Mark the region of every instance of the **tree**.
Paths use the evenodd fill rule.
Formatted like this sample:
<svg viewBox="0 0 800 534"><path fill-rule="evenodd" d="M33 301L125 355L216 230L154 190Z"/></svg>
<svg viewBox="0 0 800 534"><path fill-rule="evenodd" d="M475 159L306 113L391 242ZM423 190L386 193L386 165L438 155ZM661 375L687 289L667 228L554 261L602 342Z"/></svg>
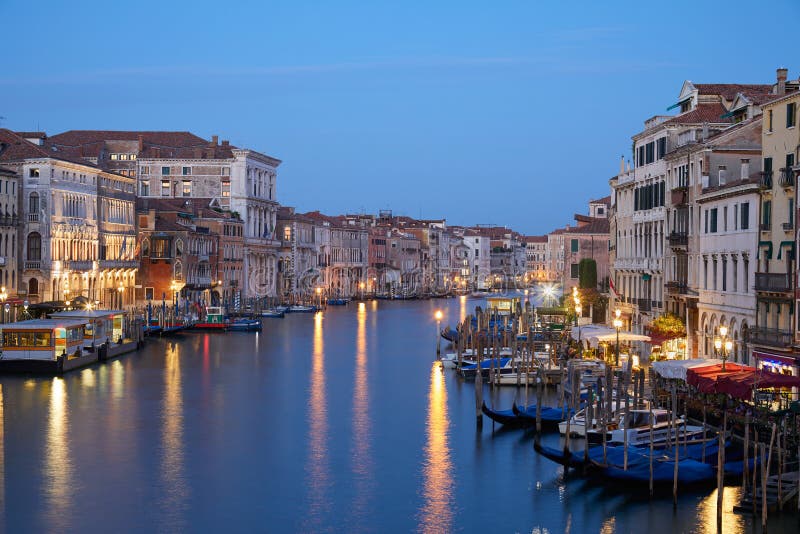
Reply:
<svg viewBox="0 0 800 534"><path fill-rule="evenodd" d="M579 287L582 289L597 289L597 265L595 260L590 258L585 258L580 260L578 269L579 271Z"/></svg>
<svg viewBox="0 0 800 534"><path fill-rule="evenodd" d="M655 318L650 325L650 333L668 340L687 336L686 335L686 329L682 319L676 315L667 313Z"/></svg>

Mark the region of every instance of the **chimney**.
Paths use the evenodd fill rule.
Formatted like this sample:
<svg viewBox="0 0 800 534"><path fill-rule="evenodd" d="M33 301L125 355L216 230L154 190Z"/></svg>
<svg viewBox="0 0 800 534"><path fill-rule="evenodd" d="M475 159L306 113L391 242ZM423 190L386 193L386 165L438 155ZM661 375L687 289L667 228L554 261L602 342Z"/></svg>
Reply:
<svg viewBox="0 0 800 534"><path fill-rule="evenodd" d="M222 140L221 145L224 147L228 147L230 143L229 144L229 140Z"/></svg>
<svg viewBox="0 0 800 534"><path fill-rule="evenodd" d="M777 95L784 95L786 92L786 82L788 74L788 69L784 68L778 68L776 72L777 74L777 92L776 90Z"/></svg>
<svg viewBox="0 0 800 534"><path fill-rule="evenodd" d="M623 174L625 171L625 163L624 156L625 155L621 156L620 165L620 174Z"/></svg>
<svg viewBox="0 0 800 534"><path fill-rule="evenodd" d="M212 143L215 147L218 143L218 137L217 135L213 135L212 138Z"/></svg>
<svg viewBox="0 0 800 534"><path fill-rule="evenodd" d="M138 153L142 153L143 151L143 135L139 134L138 137Z"/></svg>
<svg viewBox="0 0 800 534"><path fill-rule="evenodd" d="M704 121L702 129L702 141L706 141L708 137L709 133L708 123Z"/></svg>

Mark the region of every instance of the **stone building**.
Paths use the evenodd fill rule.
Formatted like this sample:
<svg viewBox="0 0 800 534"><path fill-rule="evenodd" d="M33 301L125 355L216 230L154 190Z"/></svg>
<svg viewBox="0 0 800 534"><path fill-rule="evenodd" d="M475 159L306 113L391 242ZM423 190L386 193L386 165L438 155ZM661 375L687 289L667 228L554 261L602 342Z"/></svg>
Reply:
<svg viewBox="0 0 800 534"><path fill-rule="evenodd" d="M545 234L541 236L526 236L522 239L525 244L526 250L526 279L528 283L539 282L546 282L550 281L547 259L547 248L548 238Z"/></svg>
<svg viewBox="0 0 800 534"><path fill-rule="evenodd" d="M279 243L275 236L277 203L276 186L277 170L280 160L253 150L237 148L228 141L220 141L216 135L209 141L188 132L71 130L46 139L46 144L74 158L81 158L101 167L136 179L138 196L142 198L212 198L220 208L239 215L244 224L244 270L249 274L243 279L241 289L245 299L274 295Z"/></svg>
<svg viewBox="0 0 800 534"><path fill-rule="evenodd" d="M26 294L31 302L81 299L86 302L104 307L120 307L132 304L138 264L135 259L135 222L134 218L135 180L129 176L102 170L88 159L77 158L56 146L47 144L44 134L25 133L25 138L8 130L0 130L0 164L12 169L21 177L21 197L24 210L18 246L21 251L21 279L17 281L18 292Z"/></svg>
<svg viewBox="0 0 800 534"><path fill-rule="evenodd" d="M18 266L18 250L19 229L21 224L18 189L19 179L17 173L12 170L0 167L0 285L6 288L7 300L11 302L22 299L15 298L19 295L18 290L19 273ZM5 304L0 302L0 306Z"/></svg>

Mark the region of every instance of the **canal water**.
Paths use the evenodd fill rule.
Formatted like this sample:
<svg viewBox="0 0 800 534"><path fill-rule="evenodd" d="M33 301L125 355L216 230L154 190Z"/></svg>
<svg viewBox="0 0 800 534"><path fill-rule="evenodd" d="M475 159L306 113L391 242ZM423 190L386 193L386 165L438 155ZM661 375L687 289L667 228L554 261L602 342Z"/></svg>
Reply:
<svg viewBox="0 0 800 534"><path fill-rule="evenodd" d="M715 532L716 491L683 491L675 511L669 495L651 501L643 491L612 490L564 475L562 468L536 455L531 433L493 429L490 420L476 431L473 386L434 365L436 338L435 308L444 310L443 324L454 324L481 302L473 300L450 299L412 302L367 302L317 313L289 315L284 319L265 319L263 333L188 334L150 341L142 352L58 378L0 377L0 498L5 532L77 531L84 532L134 531L401 532ZM739 490L727 488L723 532L751 531L752 521L729 511ZM487 402L510 408L516 388L505 388L497 392L486 391ZM770 523L774 532L797 525L796 515ZM547 434L542 442L557 446L558 434Z"/></svg>

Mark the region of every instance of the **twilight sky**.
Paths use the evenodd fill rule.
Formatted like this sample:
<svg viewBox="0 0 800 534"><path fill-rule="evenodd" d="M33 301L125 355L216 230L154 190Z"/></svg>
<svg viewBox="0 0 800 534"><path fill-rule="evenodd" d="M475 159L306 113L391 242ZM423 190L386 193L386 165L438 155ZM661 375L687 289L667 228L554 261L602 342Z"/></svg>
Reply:
<svg viewBox="0 0 800 534"><path fill-rule="evenodd" d="M788 67L790 79L800 74L796 37L800 8L798 0L751 2L544 2L516 1L360 2L238 1L217 2L31 2L27 0L0 0L4 47L0 86L0 126L16 130L43 130L51 134L70 129L149 130L188 130L207 138L213 135L282 159L278 181L278 201L305 211L374 213L381 209L424 218L446 217L450 224L504 224L524 233L543 233L572 222L572 213L586 213L586 200L606 195L622 154L629 158L632 135L641 129L643 121L674 103L683 80L711 83L773 83L777 66Z"/></svg>

